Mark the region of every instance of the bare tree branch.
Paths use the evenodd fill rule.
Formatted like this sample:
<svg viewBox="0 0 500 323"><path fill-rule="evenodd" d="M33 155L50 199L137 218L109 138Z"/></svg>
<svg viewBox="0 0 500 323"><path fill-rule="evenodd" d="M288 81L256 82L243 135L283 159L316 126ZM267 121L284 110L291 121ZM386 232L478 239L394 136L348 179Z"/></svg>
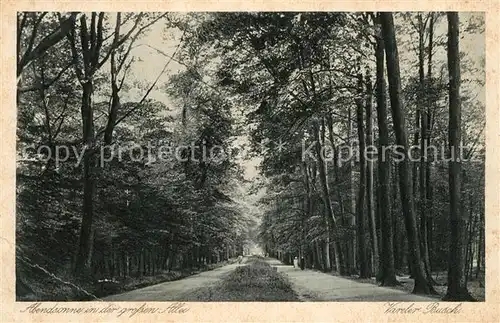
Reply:
<svg viewBox="0 0 500 323"><path fill-rule="evenodd" d="M121 39L116 42L114 42L114 45L112 45L107 53L101 62L97 63L96 68L97 71L109 58L112 52L122 45L130 36L137 28L143 16L143 13L141 13L136 20L134 25L128 33Z"/></svg>
<svg viewBox="0 0 500 323"><path fill-rule="evenodd" d="M34 23L31 35L26 52L27 53L31 52L33 48L34 42L36 38L38 31L38 27L40 23L46 14L47 13L42 13ZM33 14L33 18L35 18L35 16L37 15Z"/></svg>
<svg viewBox="0 0 500 323"><path fill-rule="evenodd" d="M115 122L115 126L122 121L127 117L134 112L139 108L140 108L149 95L150 93L156 85L159 80L172 60L174 60L174 57L178 50L182 42L182 41L184 34L183 35L179 43L170 58L164 66L162 70L157 77L153 83L149 88L138 104L133 108L127 112Z"/></svg>
<svg viewBox="0 0 500 323"><path fill-rule="evenodd" d="M27 51L22 57L18 65L17 72L18 78L22 72L24 67L31 61L41 56L43 53L63 39L69 32L76 18L77 13L71 13L70 17L61 21L59 27L50 34L42 39L38 45L31 51Z"/></svg>

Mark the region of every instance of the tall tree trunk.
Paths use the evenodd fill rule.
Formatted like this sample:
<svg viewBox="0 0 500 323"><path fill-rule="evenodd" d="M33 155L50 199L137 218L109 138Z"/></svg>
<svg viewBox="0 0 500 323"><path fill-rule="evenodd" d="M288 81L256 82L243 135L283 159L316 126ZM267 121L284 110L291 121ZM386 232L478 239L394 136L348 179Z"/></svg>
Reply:
<svg viewBox="0 0 500 323"><path fill-rule="evenodd" d="M322 249L324 253L323 260L324 258L325 271L328 272L332 270L332 267L330 253L330 237L329 239L330 233L330 227L327 219L325 219L326 223L325 223L327 234L326 233L326 238L324 242L324 246Z"/></svg>
<svg viewBox="0 0 500 323"><path fill-rule="evenodd" d="M391 109L396 137L397 148L396 153L403 158L399 163L399 182L405 225L407 233L409 254L411 254L411 260L412 274L414 275L415 285L413 293L419 293L428 294L433 292L433 288L428 283L425 277L423 266L421 259L417 227L413 199L412 174L412 168L408 157L408 141L406 125L405 123L406 115L401 98L401 87L399 63L398 51L397 47L392 13L383 12L381 16L382 32L386 54Z"/></svg>
<svg viewBox="0 0 500 323"><path fill-rule="evenodd" d="M314 126L314 130L316 142L315 146L318 163L318 167L321 185L324 204L328 222L331 229L335 231L336 229L336 221L331 203L329 186L328 181L325 162L324 157L322 154L322 144L321 131L319 121L315 119ZM339 241L335 241L333 245L335 254L335 263L337 268L341 268L340 245Z"/></svg>
<svg viewBox="0 0 500 323"><path fill-rule="evenodd" d="M365 241L365 230L364 223L365 225L364 208L364 196L366 188L365 186L366 176L365 178L366 171L365 148L365 141L363 113L364 108L362 103L363 85L362 74L358 73L358 97L356 100L357 111L356 109L359 147L360 163L359 169L360 175L358 197L356 210L357 240L359 259L360 277L365 278L369 277L369 271L367 259L367 253Z"/></svg>
<svg viewBox="0 0 500 323"><path fill-rule="evenodd" d="M433 200L431 177L431 159L426 155L425 172L426 177L425 182L425 189L426 197L425 195L426 209L426 221L427 237L426 241L427 245L427 251L429 270L430 272L432 270L431 257L430 253L432 249L433 212L432 204ZM429 27L428 63L427 82L428 88L431 88L433 80L432 79L432 68L433 46L434 22L434 13L431 13ZM430 95L429 98L426 111L425 139L426 148L430 146L431 136L430 125L431 127L431 108L434 104L434 100Z"/></svg>
<svg viewBox="0 0 500 323"><path fill-rule="evenodd" d="M424 56L423 55L423 45L422 22L422 13L418 13L417 16L418 22L418 26L417 24L419 39L418 38L419 46L419 54L418 52L419 60L419 80L422 80L424 76L423 63ZM419 146L420 124L421 108L420 104L421 94L421 88L419 88L417 94L417 102L415 114L415 128L413 146ZM413 162L413 167L412 179L413 187L413 192L417 192L418 187L417 182L418 173L417 162Z"/></svg>
<svg viewBox="0 0 500 323"><path fill-rule="evenodd" d="M314 269L321 270L321 262L320 260L316 241L314 241L311 245L312 252L313 258Z"/></svg>
<svg viewBox="0 0 500 323"><path fill-rule="evenodd" d="M350 222L350 216L346 216L344 204L342 196L341 191L338 187L341 183L341 176L340 178L341 169L339 163L339 152L335 144L333 128L333 119L330 113L327 118L329 134L329 139L332 146L333 154L333 159L335 182L337 199L339 204L339 209L341 216L341 224L344 229ZM340 273L349 275L353 272L352 267L354 267L350 265L349 241L344 241L344 239L340 245L340 253L343 258L341 261L343 268L340 268Z"/></svg>
<svg viewBox="0 0 500 323"><path fill-rule="evenodd" d="M473 211L472 194L469 194L468 198L469 202L469 206L468 209L469 213L468 228L468 233L465 262L466 282L467 283L472 275L472 271L474 254L474 250L473 246L475 238L475 229L477 225L477 217ZM465 176L462 177L465 179Z"/></svg>
<svg viewBox="0 0 500 323"><path fill-rule="evenodd" d="M475 278L478 279L482 266L482 258L484 255L483 250L484 242L483 244L484 236L484 224L483 213L481 209L479 212L479 229L478 248L478 252L476 268Z"/></svg>
<svg viewBox="0 0 500 323"><path fill-rule="evenodd" d="M393 225L394 235L393 243L394 257L394 263L395 269L401 271L403 262L401 250L403 249L404 240L400 238L400 234L401 235L399 222L398 211L399 207L397 202L399 193L397 184L398 182L397 166L394 163L394 168L393 165L392 160L389 160L390 164L390 178L392 178L391 187L391 195L392 199L391 208L391 216Z"/></svg>
<svg viewBox="0 0 500 323"><path fill-rule="evenodd" d="M92 98L93 86L92 79L83 84L83 88L81 111L83 123L83 137L86 149L85 149L83 161L83 183L84 187L83 198L83 211L78 250L76 256L74 271L75 275L79 277L89 276L90 272L93 246L94 231L93 224L93 201L95 193L95 181L93 172L95 160L94 159L94 130L93 115Z"/></svg>
<svg viewBox="0 0 500 323"><path fill-rule="evenodd" d="M428 121L426 108L424 104L425 77L424 72L424 40L425 26L422 20L422 14L419 14L418 18L419 38L419 76L418 105L418 109L420 112L420 130L421 134L420 143L420 152L421 150L419 173L419 193L420 229L420 241L421 253L427 280L432 284L434 283L434 279L432 278L429 258L427 230L427 214L426 191L427 187L425 182L426 178L425 170L426 172L427 146L427 121Z"/></svg>
<svg viewBox="0 0 500 323"><path fill-rule="evenodd" d="M93 220L93 203L95 192L95 147L94 116L92 98L94 88L93 79L95 73L98 68L98 62L100 46L102 43L102 37L96 37L96 35L101 35L104 13L99 13L99 20L96 26L97 12L92 12L92 24L88 30L85 14L80 17L80 26L81 54L83 62L83 70L79 66L79 52L76 48L75 41L76 29L74 21L71 26L72 28L68 35L70 41L74 67L78 79L83 88L82 97L81 111L83 131L83 141L85 148L83 162L83 200L82 221L79 238L79 244L74 265L74 276L82 278L90 274L93 246L94 235Z"/></svg>
<svg viewBox="0 0 500 323"><path fill-rule="evenodd" d="M394 259L393 236L393 226L391 222L390 182L390 169L391 165L390 156L384 149L389 147L389 132L387 122L386 89L384 67L384 41L380 34L376 40L376 80L377 117L379 133L378 175L379 177L378 195L380 208L382 249L380 255L382 268L380 268L381 275L381 286L394 286L399 284L396 278Z"/></svg>
<svg viewBox="0 0 500 323"><path fill-rule="evenodd" d="M320 178L322 186L324 197L325 212L324 211L325 219L325 224L326 234L323 251L324 251L324 255L325 271L332 271L332 263L330 255L330 244L331 230L334 225L330 223L332 223L330 217L333 216L333 209L331 203L330 192L328 182L328 176L326 162L323 160L324 156L319 150L318 155L318 160L321 159L319 167ZM320 142L323 152L326 147L325 143L326 137L326 132L324 119L323 117L320 129ZM325 192L324 183L328 186ZM324 178L322 173L322 169L324 169ZM330 210L328 208L331 208L331 213Z"/></svg>
<svg viewBox="0 0 500 323"><path fill-rule="evenodd" d="M306 164L305 165L305 170L308 182L308 189L309 189L307 198L309 203L308 208L308 213L311 217L314 214L315 206L314 198L313 198L315 183L316 174L316 169L315 167L311 167ZM317 252L316 248L314 244L312 244L311 248L313 257L313 261L315 268L319 268L319 260L316 252ZM315 166L314 162L311 166Z"/></svg>
<svg viewBox="0 0 500 323"><path fill-rule="evenodd" d="M302 170L303 174L305 191L304 202L304 214L301 220L301 251L302 255L305 251L306 245L306 227L307 219L311 217L313 213L312 206L312 194L311 190L307 163L304 161L302 164ZM306 263L308 260L306 257Z"/></svg>
<svg viewBox="0 0 500 323"><path fill-rule="evenodd" d="M449 84L449 125L448 134L450 154L449 171L450 211L450 230L451 228L448 270L448 285L447 292L443 300L456 301L473 300L467 289L464 269L464 240L465 236L466 222L461 211L461 162L459 158L459 150L461 138L461 113L460 90L460 70L459 47L459 20L457 12L447 12L448 28L448 62Z"/></svg>
<svg viewBox="0 0 500 323"><path fill-rule="evenodd" d="M383 273L382 274L383 266L383 260L381 256L382 250L382 234L381 229L382 225L381 220L382 222L381 215L382 211L380 203L381 198L380 195L381 194L380 187L380 179L378 175L376 176L375 187L378 188L374 191L376 192L375 197L376 213L375 211L376 218L376 222L377 226L376 230L378 243L379 257L378 265L378 269L376 277L376 282L380 283L382 279ZM392 221L391 214L389 214L389 222L392 226ZM380 170L377 163L376 169L378 174ZM391 250L392 252L392 247Z"/></svg>
<svg viewBox="0 0 500 323"><path fill-rule="evenodd" d="M350 199L351 203L350 212L348 223L353 227L357 226L356 225L356 194L355 189L354 166L354 158L351 157L349 160L349 179ZM357 249L356 238L353 233L353 237L349 240L348 245L349 258L350 260L348 265L350 274L356 270L357 257ZM352 148L354 130L352 118L352 109L350 105L348 111L348 147Z"/></svg>
<svg viewBox="0 0 500 323"><path fill-rule="evenodd" d="M376 221L375 217L374 188L374 170L373 155L368 155L368 151L367 149L366 154L369 159L367 161L367 199L368 219L371 241L371 248L373 259L373 274L377 275L379 268L378 269L379 261L379 253ZM366 118L367 132L366 139L368 147L373 147L373 115L372 92L373 90L370 76L367 72L365 83L366 83L366 109L367 113Z"/></svg>

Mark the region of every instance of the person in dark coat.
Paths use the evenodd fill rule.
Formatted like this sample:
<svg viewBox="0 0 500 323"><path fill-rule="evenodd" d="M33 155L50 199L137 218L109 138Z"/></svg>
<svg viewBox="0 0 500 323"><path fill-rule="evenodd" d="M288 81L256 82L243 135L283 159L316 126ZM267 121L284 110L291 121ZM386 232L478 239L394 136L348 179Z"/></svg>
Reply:
<svg viewBox="0 0 500 323"><path fill-rule="evenodd" d="M301 257L300 262L300 266L301 270L304 270L305 268L305 261L304 257Z"/></svg>

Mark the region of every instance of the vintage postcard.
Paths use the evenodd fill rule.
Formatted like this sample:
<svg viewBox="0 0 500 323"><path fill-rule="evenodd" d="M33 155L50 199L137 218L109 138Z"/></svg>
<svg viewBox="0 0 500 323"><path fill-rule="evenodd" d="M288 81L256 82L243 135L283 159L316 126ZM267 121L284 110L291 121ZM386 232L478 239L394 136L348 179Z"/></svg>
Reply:
<svg viewBox="0 0 500 323"><path fill-rule="evenodd" d="M245 322L384 322L421 321L495 322L499 316L498 199L498 135L499 3L495 1L458 2L444 1L307 1L303 2L157 1L4 1L1 5L2 28L1 191L1 322L116 322L120 321Z"/></svg>

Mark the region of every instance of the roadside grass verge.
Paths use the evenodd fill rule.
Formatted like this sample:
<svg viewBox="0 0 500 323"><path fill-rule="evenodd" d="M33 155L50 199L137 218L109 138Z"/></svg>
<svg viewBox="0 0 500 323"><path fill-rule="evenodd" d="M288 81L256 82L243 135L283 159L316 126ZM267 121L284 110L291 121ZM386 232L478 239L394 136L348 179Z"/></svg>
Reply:
<svg viewBox="0 0 500 323"><path fill-rule="evenodd" d="M238 267L233 271L224 277L222 281L214 285L202 288L187 294L181 296L178 300L189 301L297 301L299 300L292 288L290 283L286 277L278 272L261 258L255 256L249 258L243 266Z"/></svg>
<svg viewBox="0 0 500 323"><path fill-rule="evenodd" d="M433 286L436 291L439 295L426 295L427 297L431 297L435 298L439 300L446 294L447 288L447 274L444 270L440 272L433 272L433 278L437 284ZM474 279L468 282L467 284L469 292L476 300L480 302L484 302L485 298L484 275L482 277L480 276L478 280ZM414 286L414 280L410 278L406 275L402 276L397 276L398 281L400 282L400 286L391 286L386 288L389 288L404 291L408 293L412 293ZM376 282L375 278L360 278L352 276L341 276L341 277L356 281L362 283L372 284L379 286L379 282Z"/></svg>
<svg viewBox="0 0 500 323"><path fill-rule="evenodd" d="M160 272L156 275L135 277L117 278L109 279L104 282L93 281L78 282L69 277L47 272L36 268L30 268L29 272L18 272L25 279L16 282L16 301L89 301L96 300L102 297L121 293L165 282L173 281L181 279L203 272L208 271L236 262L235 258L215 264L206 265L197 269L192 269L165 271Z"/></svg>

